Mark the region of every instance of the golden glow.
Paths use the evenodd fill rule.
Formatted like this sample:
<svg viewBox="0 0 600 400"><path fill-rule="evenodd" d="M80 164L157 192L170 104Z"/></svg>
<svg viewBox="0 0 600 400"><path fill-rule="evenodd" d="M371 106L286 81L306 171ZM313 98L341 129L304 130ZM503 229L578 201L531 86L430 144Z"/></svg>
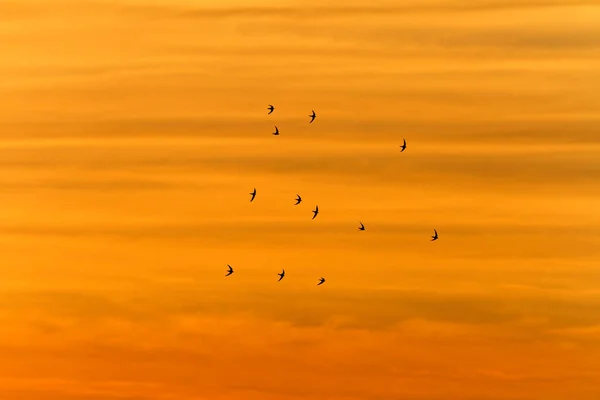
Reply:
<svg viewBox="0 0 600 400"><path fill-rule="evenodd" d="M0 345L0 400L164 399L206 400L511 399L600 399L600 4L596 1L521 0L301 1L0 0ZM321 214L313 221L311 211L317 203ZM249 191L258 190L255 202L249 203ZM428 241L435 227L441 240ZM229 263L237 272L224 278ZM294 207L296 192L305 202ZM282 267L287 277L276 283ZM408 150L398 151L404 137ZM313 108L318 118L308 124ZM271 136L275 124L281 136ZM358 232L359 220L368 230Z"/></svg>

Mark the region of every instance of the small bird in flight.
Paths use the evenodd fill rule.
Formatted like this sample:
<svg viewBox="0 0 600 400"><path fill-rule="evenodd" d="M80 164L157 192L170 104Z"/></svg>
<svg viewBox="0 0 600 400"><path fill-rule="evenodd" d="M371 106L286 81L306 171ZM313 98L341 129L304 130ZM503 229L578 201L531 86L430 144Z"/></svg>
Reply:
<svg viewBox="0 0 600 400"><path fill-rule="evenodd" d="M312 114L308 116L312 118L311 119L310 123L312 123L316 117L316 115L314 111L315 110L312 110Z"/></svg>
<svg viewBox="0 0 600 400"><path fill-rule="evenodd" d="M254 191L250 193L248 193L252 196L250 200L251 203L254 199L256 195L256 188L254 188Z"/></svg>
<svg viewBox="0 0 600 400"><path fill-rule="evenodd" d="M227 265L229 269L228 268L228 273L224 276L228 276L234 273L234 272L233 268L229 265Z"/></svg>
<svg viewBox="0 0 600 400"><path fill-rule="evenodd" d="M362 231L366 230L365 229L365 228L362 222L360 222L360 226L361 225L358 229Z"/></svg>
<svg viewBox="0 0 600 400"><path fill-rule="evenodd" d="M295 205L297 205L301 203L302 199L300 196L300 195L297 194L296 202Z"/></svg>
<svg viewBox="0 0 600 400"><path fill-rule="evenodd" d="M321 277L318 284L317 285L317 286L323 284L325 282L325 278Z"/></svg>
<svg viewBox="0 0 600 400"><path fill-rule="evenodd" d="M281 273L277 275L281 277L279 278L278 282L282 280L284 278L285 274L285 270L282 270L282 273Z"/></svg>
<svg viewBox="0 0 600 400"><path fill-rule="evenodd" d="M434 234L435 232L434 237L433 235L431 241L434 241L438 239L438 234L436 230L434 228Z"/></svg>
<svg viewBox="0 0 600 400"><path fill-rule="evenodd" d="M315 210L312 211L314 214L312 219L315 219L319 212L318 205L317 205Z"/></svg>
<svg viewBox="0 0 600 400"><path fill-rule="evenodd" d="M403 150L400 151L402 152L406 149L407 145L406 146L406 141L404 138L403 141L404 142L402 146L399 147Z"/></svg>
<svg viewBox="0 0 600 400"><path fill-rule="evenodd" d="M268 114L270 114L274 111L274 107L273 105L269 105L268 110L270 110Z"/></svg>
<svg viewBox="0 0 600 400"><path fill-rule="evenodd" d="M279 131L276 125L275 127L275 132L271 133L274 135L279 135Z"/></svg>

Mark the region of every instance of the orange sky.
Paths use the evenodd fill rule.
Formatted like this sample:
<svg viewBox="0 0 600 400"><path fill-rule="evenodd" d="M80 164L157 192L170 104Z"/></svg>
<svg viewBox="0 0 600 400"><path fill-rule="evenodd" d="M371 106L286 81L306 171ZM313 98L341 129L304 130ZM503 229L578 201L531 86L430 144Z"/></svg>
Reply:
<svg viewBox="0 0 600 400"><path fill-rule="evenodd" d="M600 1L588 0L335 0L311 2L236 0L0 0L0 381L0 400L506 400L600 399L600 7ZM441 236L435 244L428 241L435 227ZM259 190L255 203L248 202L252 188ZM311 211L317 203L321 212L313 222ZM227 263L237 273L224 279ZM308 124L310 110L317 111L316 122ZM294 208L296 192L305 200ZM272 103L277 108L271 116L265 108ZM398 152L404 137L408 151ZM282 267L288 275L277 284ZM275 124L282 135L271 136ZM368 231L356 230L361 220Z"/></svg>

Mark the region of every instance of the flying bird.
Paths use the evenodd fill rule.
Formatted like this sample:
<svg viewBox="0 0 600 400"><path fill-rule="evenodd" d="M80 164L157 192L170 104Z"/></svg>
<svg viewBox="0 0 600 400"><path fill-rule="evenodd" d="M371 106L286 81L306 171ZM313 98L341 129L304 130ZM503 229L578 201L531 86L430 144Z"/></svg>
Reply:
<svg viewBox="0 0 600 400"><path fill-rule="evenodd" d="M318 205L317 205L315 210L312 211L314 214L312 219L315 219L319 212Z"/></svg>
<svg viewBox="0 0 600 400"><path fill-rule="evenodd" d="M281 273L277 275L281 277L279 278L278 282L282 280L284 278L285 274L285 270L282 270L282 273Z"/></svg>
<svg viewBox="0 0 600 400"><path fill-rule="evenodd" d="M321 277L318 284L317 285L317 286L323 284L325 282L325 278Z"/></svg>
<svg viewBox="0 0 600 400"><path fill-rule="evenodd" d="M310 123L312 123L316 117L316 115L314 111L315 110L312 110L312 114L308 116L312 118L311 119Z"/></svg>
<svg viewBox="0 0 600 400"><path fill-rule="evenodd" d="M275 132L273 132L273 135L279 135L279 131L276 125L275 127Z"/></svg>
<svg viewBox="0 0 600 400"><path fill-rule="evenodd" d="M269 105L268 110L270 110L268 114L270 114L274 111L274 107L273 105Z"/></svg>
<svg viewBox="0 0 600 400"><path fill-rule="evenodd" d="M434 237L433 235L431 241L434 241L438 239L438 234L436 230L434 228L434 234L435 232Z"/></svg>
<svg viewBox="0 0 600 400"><path fill-rule="evenodd" d="M362 222L360 222L360 226L361 225L358 229L362 231L366 230L365 229L365 228Z"/></svg>
<svg viewBox="0 0 600 400"><path fill-rule="evenodd" d="M224 276L228 276L234 273L234 272L233 268L229 265L227 265L229 269L228 268L228 273Z"/></svg>
<svg viewBox="0 0 600 400"><path fill-rule="evenodd" d="M297 194L296 202L295 205L297 205L301 203L302 199L300 196L300 195Z"/></svg>
<svg viewBox="0 0 600 400"><path fill-rule="evenodd" d="M406 146L406 141L404 138L403 141L404 142L402 146L399 147L403 150L400 151L402 152L406 149L407 145Z"/></svg>
<svg viewBox="0 0 600 400"><path fill-rule="evenodd" d="M248 193L252 196L250 200L251 203L254 199L256 195L256 188L254 188L254 191L250 193Z"/></svg>

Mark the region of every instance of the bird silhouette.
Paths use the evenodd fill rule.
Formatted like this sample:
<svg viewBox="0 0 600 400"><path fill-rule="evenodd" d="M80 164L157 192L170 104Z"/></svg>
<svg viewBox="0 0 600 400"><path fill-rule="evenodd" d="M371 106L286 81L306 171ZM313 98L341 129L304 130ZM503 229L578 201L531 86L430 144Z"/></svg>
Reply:
<svg viewBox="0 0 600 400"><path fill-rule="evenodd" d="M311 119L310 123L312 123L316 117L316 115L314 111L315 110L312 110L312 114L308 116L312 118Z"/></svg>
<svg viewBox="0 0 600 400"><path fill-rule="evenodd" d="M302 199L300 196L300 195L297 194L296 202L295 205L297 205L301 203Z"/></svg>
<svg viewBox="0 0 600 400"><path fill-rule="evenodd" d="M365 229L365 228L362 222L360 222L360 226L361 225L358 229L362 231L366 230Z"/></svg>
<svg viewBox="0 0 600 400"><path fill-rule="evenodd" d="M270 110L268 114L271 114L274 110L274 106L272 105L268 105L270 106L266 109Z"/></svg>
<svg viewBox="0 0 600 400"><path fill-rule="evenodd" d="M275 132L271 133L274 135L279 135L279 131L276 125L275 127Z"/></svg>
<svg viewBox="0 0 600 400"><path fill-rule="evenodd" d="M402 146L399 147L403 150L400 151L402 152L406 149L407 145L406 146L406 141L404 138L403 141L404 142Z"/></svg>
<svg viewBox="0 0 600 400"><path fill-rule="evenodd" d="M315 219L319 212L318 205L317 205L315 210L312 211L314 214L312 218L313 219Z"/></svg>
<svg viewBox="0 0 600 400"><path fill-rule="evenodd" d="M323 284L325 282L325 278L321 277L318 284L317 285L317 286Z"/></svg>
<svg viewBox="0 0 600 400"><path fill-rule="evenodd" d="M278 282L282 280L284 278L285 274L285 270L282 270L282 273L281 273L277 275L281 277L279 278Z"/></svg>
<svg viewBox="0 0 600 400"><path fill-rule="evenodd" d="M254 199L256 195L256 188L254 188L254 191L250 193L248 193L252 196L250 200L251 203Z"/></svg>
<svg viewBox="0 0 600 400"><path fill-rule="evenodd" d="M224 276L228 276L234 273L234 272L233 268L229 265L227 265L229 269L228 268L228 273Z"/></svg>
<svg viewBox="0 0 600 400"><path fill-rule="evenodd" d="M434 234L435 232L434 237L433 235L431 241L434 241L438 239L438 234L436 230L434 228Z"/></svg>

